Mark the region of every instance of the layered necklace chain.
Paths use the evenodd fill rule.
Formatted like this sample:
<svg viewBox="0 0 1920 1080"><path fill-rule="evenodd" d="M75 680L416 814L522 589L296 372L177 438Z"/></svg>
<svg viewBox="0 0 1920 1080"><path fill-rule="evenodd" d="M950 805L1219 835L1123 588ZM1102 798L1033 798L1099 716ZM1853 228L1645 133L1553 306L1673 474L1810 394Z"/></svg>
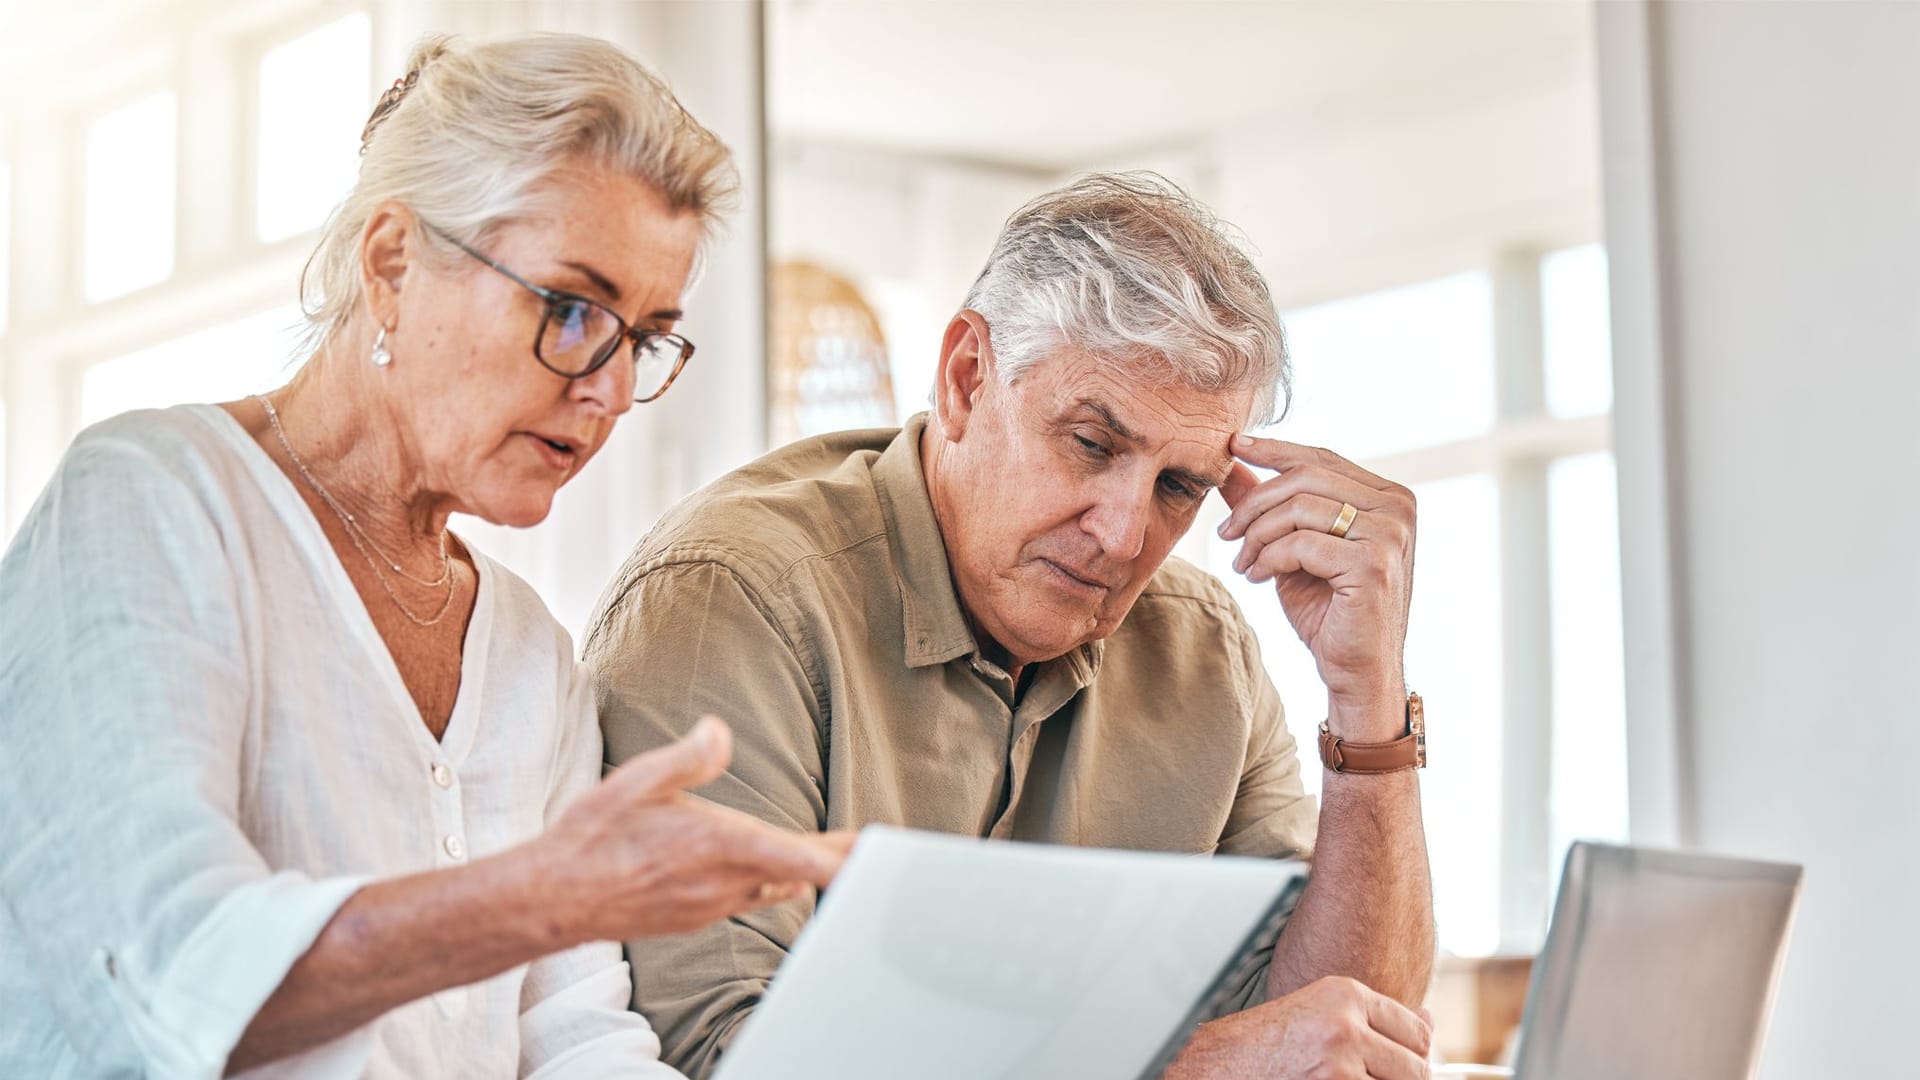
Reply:
<svg viewBox="0 0 1920 1080"><path fill-rule="evenodd" d="M451 608L456 591L448 549L447 531L443 529L439 536L441 573L437 579L429 581L409 575L397 561L387 554L318 480L291 446L285 434L274 405L264 395L252 395L263 406L277 440L305 482L339 518L349 539L366 561L392 603L412 622L423 627L433 626L442 620ZM437 611L429 617L419 616L398 597L381 566L382 562L400 578L428 588L446 588L446 594Z"/></svg>

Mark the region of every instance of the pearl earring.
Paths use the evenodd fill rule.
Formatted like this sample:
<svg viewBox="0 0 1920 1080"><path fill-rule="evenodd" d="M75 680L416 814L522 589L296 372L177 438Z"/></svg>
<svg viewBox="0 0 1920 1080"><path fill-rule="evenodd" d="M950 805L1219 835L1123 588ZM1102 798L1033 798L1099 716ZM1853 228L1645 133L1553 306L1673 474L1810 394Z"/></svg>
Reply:
<svg viewBox="0 0 1920 1080"><path fill-rule="evenodd" d="M383 327L378 333L371 349L371 359L374 365L380 367L386 367L392 363L392 355L385 342L386 331Z"/></svg>

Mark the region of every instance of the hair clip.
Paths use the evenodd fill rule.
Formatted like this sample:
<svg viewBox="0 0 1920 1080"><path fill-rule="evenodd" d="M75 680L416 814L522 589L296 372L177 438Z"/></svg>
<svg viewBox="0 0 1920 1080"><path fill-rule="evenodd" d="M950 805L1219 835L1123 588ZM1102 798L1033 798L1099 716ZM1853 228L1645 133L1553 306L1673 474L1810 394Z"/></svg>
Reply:
<svg viewBox="0 0 1920 1080"><path fill-rule="evenodd" d="M360 151L361 156L366 153L370 139L377 125L383 121L401 102L418 80L420 72L417 67L403 78L396 79L391 87L383 93L373 110L363 130Z"/></svg>

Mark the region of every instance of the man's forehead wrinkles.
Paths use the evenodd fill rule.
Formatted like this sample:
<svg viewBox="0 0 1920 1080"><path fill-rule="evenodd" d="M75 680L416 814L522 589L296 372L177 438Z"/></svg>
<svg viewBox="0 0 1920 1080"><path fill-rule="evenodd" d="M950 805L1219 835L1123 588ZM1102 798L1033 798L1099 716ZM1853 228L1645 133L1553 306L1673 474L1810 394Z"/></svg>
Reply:
<svg viewBox="0 0 1920 1080"><path fill-rule="evenodd" d="M1122 439L1156 455L1175 452L1185 460L1170 463L1170 467L1198 481L1218 487L1230 474L1232 459L1227 447L1238 428L1233 394L1216 394L1196 388L1147 384L1123 378L1081 357L1076 371L1064 372L1055 389L1055 422L1068 421L1077 416L1100 423Z"/></svg>
<svg viewBox="0 0 1920 1080"><path fill-rule="evenodd" d="M1231 470L1231 457L1224 448L1231 434L1225 431L1199 427L1180 429L1163 439L1151 440L1129 429L1124 422L1093 402L1080 403L1094 413L1124 441L1140 447L1147 452L1157 454L1171 452L1184 460L1169 462L1169 470L1192 482L1217 487L1224 483ZM1190 457L1184 451L1184 447L1193 447Z"/></svg>
<svg viewBox="0 0 1920 1080"><path fill-rule="evenodd" d="M1114 410L1099 399L1083 396L1075 401L1075 408L1085 408L1095 413L1105 425L1121 438L1137 442L1141 436L1119 417Z"/></svg>

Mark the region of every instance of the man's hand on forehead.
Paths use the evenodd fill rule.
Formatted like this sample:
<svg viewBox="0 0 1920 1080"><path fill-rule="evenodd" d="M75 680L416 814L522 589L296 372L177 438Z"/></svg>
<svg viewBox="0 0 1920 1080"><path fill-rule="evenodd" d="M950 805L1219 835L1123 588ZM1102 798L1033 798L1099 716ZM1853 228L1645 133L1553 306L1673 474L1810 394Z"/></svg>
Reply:
<svg viewBox="0 0 1920 1080"><path fill-rule="evenodd" d="M1391 717L1386 700L1404 695L1402 661L1412 577L1416 515L1413 493L1329 451L1278 440L1239 435L1230 444L1236 460L1221 492L1232 510L1217 532L1222 539L1243 541L1233 568L1253 583L1273 582L1286 615L1314 656L1332 703L1346 702L1367 707L1339 711ZM1359 742L1382 732L1338 732ZM1263 481L1250 465L1277 472Z"/></svg>

